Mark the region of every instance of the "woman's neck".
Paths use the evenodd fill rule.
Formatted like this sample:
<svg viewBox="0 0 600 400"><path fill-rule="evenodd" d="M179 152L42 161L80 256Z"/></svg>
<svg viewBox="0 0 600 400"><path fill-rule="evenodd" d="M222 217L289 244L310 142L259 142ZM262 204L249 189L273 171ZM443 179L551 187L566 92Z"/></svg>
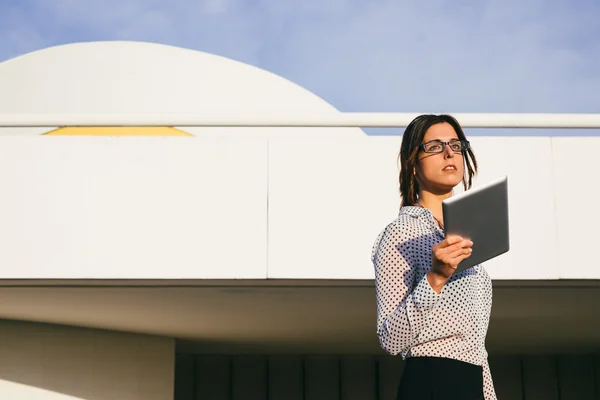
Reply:
<svg viewBox="0 0 600 400"><path fill-rule="evenodd" d="M421 191L419 194L419 198L418 200L420 205L432 211L434 217L440 221L443 221L443 216L442 201L452 196L452 192L444 194L436 194L426 191Z"/></svg>

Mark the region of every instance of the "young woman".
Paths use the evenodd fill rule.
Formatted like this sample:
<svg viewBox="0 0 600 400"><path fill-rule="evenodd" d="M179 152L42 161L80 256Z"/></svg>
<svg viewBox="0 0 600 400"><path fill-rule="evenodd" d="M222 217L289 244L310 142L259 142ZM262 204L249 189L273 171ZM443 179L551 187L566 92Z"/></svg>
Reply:
<svg viewBox="0 0 600 400"><path fill-rule="evenodd" d="M412 121L405 130L400 151L401 170L399 178L402 201L399 216L379 234L373 248L372 259L375 269L377 305L377 330L381 347L393 356L399 354L407 361L398 390L397 400L411 400L428 399L492 400L496 397L488 364L485 343L492 302L492 287L490 277L481 265L454 275L457 265L471 255L472 242L456 236L445 237L441 201L451 196L454 188L462 182L465 189L469 189L477 169L476 159L458 122L450 115L421 115Z"/></svg>

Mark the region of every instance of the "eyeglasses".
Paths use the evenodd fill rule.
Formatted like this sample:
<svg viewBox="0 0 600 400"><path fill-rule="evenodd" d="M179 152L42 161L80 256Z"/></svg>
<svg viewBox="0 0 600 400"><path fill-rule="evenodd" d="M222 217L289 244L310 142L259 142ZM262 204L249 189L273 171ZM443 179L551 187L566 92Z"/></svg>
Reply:
<svg viewBox="0 0 600 400"><path fill-rule="evenodd" d="M469 142L465 140L455 140L447 142L443 142L438 140L434 140L422 144L418 147L426 153L431 153L438 154L443 152L446 145L449 145L452 151L456 153L464 152L469 149Z"/></svg>

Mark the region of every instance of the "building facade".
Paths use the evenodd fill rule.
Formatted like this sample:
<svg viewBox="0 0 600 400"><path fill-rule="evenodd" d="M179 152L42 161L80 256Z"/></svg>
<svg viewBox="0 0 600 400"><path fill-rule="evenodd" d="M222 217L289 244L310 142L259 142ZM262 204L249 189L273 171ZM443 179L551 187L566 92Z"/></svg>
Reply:
<svg viewBox="0 0 600 400"><path fill-rule="evenodd" d="M381 353L375 332L375 295L370 252L377 233L396 216L399 205L396 162L401 130L394 136L367 136L358 128L63 127L52 126L23 128L0 127L0 243L0 398L113 400L272 399L392 399L403 365L401 360ZM600 310L600 263L594 255L600 214L594 212L599 192L595 170L595 153L600 137L471 136L470 140L481 165L476 187L504 174L509 176L511 251L485 264L494 282L494 302L487 344L499 399L600 399ZM205 113L209 115L270 112L339 113L332 106L306 90L270 72L210 54L148 43L113 42L75 44L42 50L0 63L0 104L3 114L87 115L116 114Z"/></svg>

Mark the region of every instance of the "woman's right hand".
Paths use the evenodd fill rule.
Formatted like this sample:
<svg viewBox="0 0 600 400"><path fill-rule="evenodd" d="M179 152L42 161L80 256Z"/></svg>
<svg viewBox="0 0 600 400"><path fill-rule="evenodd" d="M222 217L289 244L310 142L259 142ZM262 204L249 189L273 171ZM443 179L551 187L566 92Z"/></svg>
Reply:
<svg viewBox="0 0 600 400"><path fill-rule="evenodd" d="M446 282L454 273L459 263L470 256L472 252L473 242L467 239L464 239L458 236L448 236L442 241L432 247L432 266L427 275L429 283L436 292L440 293L442 288Z"/></svg>

